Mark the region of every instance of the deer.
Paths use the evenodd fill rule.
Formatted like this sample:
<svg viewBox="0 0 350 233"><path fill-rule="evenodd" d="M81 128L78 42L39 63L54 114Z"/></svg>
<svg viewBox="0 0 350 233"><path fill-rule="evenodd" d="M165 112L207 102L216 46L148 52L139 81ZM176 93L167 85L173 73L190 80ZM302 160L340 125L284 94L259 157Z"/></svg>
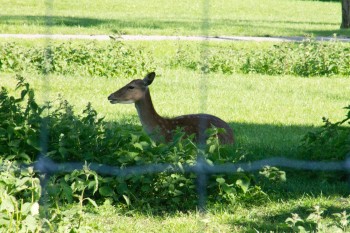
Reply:
<svg viewBox="0 0 350 233"><path fill-rule="evenodd" d="M204 143L207 137L206 130L213 127L224 129L216 135L218 138L221 144L234 144L234 138L233 131L227 123L218 117L208 114L193 114L183 115L173 118L163 118L157 113L152 102L149 87L155 79L155 72L150 72L142 79L136 79L127 84L107 97L111 104L135 104L136 109L144 131L153 139L156 141L164 140L169 143L173 138L175 131L180 128L184 132L186 136L194 135L195 139L197 143Z"/></svg>

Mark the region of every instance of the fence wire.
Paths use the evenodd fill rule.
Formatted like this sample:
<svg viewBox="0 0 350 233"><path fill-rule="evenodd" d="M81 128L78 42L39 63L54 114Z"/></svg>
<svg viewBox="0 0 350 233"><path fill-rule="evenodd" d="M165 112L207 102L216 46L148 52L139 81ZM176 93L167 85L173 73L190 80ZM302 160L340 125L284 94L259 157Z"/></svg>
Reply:
<svg viewBox="0 0 350 233"><path fill-rule="evenodd" d="M284 157L276 157L244 163L229 163L214 165L209 163L201 156L194 165L157 164L141 165L120 168L120 167L106 165L104 164L79 162L61 163L57 163L47 157L41 156L34 164L22 166L21 168L33 167L39 173L47 174L66 173L81 169L88 164L89 169L94 171L100 174L123 177L131 175L137 176L146 174L167 172L168 173L194 173L200 176L221 173L228 173L251 172L258 171L267 166L288 168L300 170L317 171L343 171L350 172L350 152L345 161L333 162L312 161L288 159Z"/></svg>
<svg viewBox="0 0 350 233"><path fill-rule="evenodd" d="M47 200L45 189L48 180L51 175L56 174L69 173L75 170L80 170L87 166L91 170L99 174L121 177L132 176L139 176L147 174L160 173L191 173L196 174L197 180L198 209L202 212L205 212L207 187L207 180L210 175L227 173L231 174L243 172L253 172L262 170L265 166L276 167L280 167L300 170L315 171L344 171L350 173L350 154L349 152L344 161L332 162L313 161L289 159L282 157L276 157L250 162L240 163L210 164L200 155L194 165L180 164L154 164L133 166L120 168L119 167L96 163L77 162L57 163L41 154L38 160L32 164L19 166L19 169L26 169L29 167L33 167L36 173L44 175L41 181L42 191L41 201L45 206L45 200ZM4 165L1 169L7 169Z"/></svg>

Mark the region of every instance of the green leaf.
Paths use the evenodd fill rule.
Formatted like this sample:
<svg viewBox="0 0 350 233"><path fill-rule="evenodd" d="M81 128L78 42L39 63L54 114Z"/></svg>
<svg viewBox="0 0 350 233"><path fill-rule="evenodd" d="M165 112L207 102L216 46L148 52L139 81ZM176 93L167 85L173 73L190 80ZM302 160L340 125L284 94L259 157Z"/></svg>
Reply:
<svg viewBox="0 0 350 233"><path fill-rule="evenodd" d="M27 94L28 90L25 89L21 91L21 99L24 99L25 95Z"/></svg>
<svg viewBox="0 0 350 233"><path fill-rule="evenodd" d="M21 213L24 215L28 215L31 209L32 204L28 202L24 203L21 205Z"/></svg>
<svg viewBox="0 0 350 233"><path fill-rule="evenodd" d="M29 232L35 232L35 229L36 231L38 225L39 225L36 219L31 215L29 215L25 218L24 223L26 225Z"/></svg>
<svg viewBox="0 0 350 233"><path fill-rule="evenodd" d="M59 147L59 153L63 156L61 157L65 157L67 153L67 149L63 147Z"/></svg>
<svg viewBox="0 0 350 233"><path fill-rule="evenodd" d="M14 205L10 198L8 197L10 196L6 196L6 198L2 199L2 202L0 206L0 210L2 211L4 210L8 212L13 213L15 209Z"/></svg>
<svg viewBox="0 0 350 233"><path fill-rule="evenodd" d="M31 215L34 216L39 214L39 203L38 202L34 202L31 207L30 212L31 210Z"/></svg>
<svg viewBox="0 0 350 233"><path fill-rule="evenodd" d="M245 194L248 190L250 185L250 181L247 177L246 179L242 178L244 179L239 179L236 181L236 185L240 187Z"/></svg>
<svg viewBox="0 0 350 233"><path fill-rule="evenodd" d="M12 59L8 59L7 61L10 67L12 67L14 63L14 60Z"/></svg>
<svg viewBox="0 0 350 233"><path fill-rule="evenodd" d="M216 181L220 184L224 184L225 183L225 179L221 177L217 178Z"/></svg>
<svg viewBox="0 0 350 233"><path fill-rule="evenodd" d="M131 203L129 197L125 195L122 195L124 199L125 200L127 205L130 206Z"/></svg>
<svg viewBox="0 0 350 233"><path fill-rule="evenodd" d="M113 190L114 189L112 189L108 186L104 186L100 187L98 191L99 191L100 195L106 197L113 196L115 194Z"/></svg>
<svg viewBox="0 0 350 233"><path fill-rule="evenodd" d="M214 144L210 146L209 149L209 153L213 154L217 148L218 147Z"/></svg>
<svg viewBox="0 0 350 233"><path fill-rule="evenodd" d="M86 198L83 200L88 200L94 207L98 208L98 206L95 201L90 198Z"/></svg>
<svg viewBox="0 0 350 233"><path fill-rule="evenodd" d="M143 147L140 143L136 142L138 143L134 143L133 146L136 148L141 150L142 151L143 151Z"/></svg>

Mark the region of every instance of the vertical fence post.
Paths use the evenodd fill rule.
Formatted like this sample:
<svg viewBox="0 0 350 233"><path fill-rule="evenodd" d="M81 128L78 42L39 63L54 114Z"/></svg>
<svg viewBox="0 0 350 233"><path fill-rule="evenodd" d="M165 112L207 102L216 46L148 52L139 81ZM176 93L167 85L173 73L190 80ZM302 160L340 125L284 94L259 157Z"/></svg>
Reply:
<svg viewBox="0 0 350 233"><path fill-rule="evenodd" d="M201 49L200 53L201 59L201 76L199 81L200 97L200 112L207 112L207 100L208 96L207 94L207 90L208 54L208 50L209 20L209 9L210 7L209 0L202 0L202 25L201 29L202 31L202 35L206 37L201 43ZM204 151L205 151L206 142L205 138L206 138L205 130L208 124L207 119L202 119L199 123L200 132L199 135L199 148L197 156L197 160L195 169L197 177L198 208L200 212L204 213L206 204L207 194L207 176L205 155Z"/></svg>
<svg viewBox="0 0 350 233"><path fill-rule="evenodd" d="M198 155L197 157L197 161L195 167L196 174L197 178L196 177L197 185L196 183L198 198L198 208L199 212L204 213L206 212L206 208L207 190L207 182L208 176L206 167L206 163L204 155Z"/></svg>

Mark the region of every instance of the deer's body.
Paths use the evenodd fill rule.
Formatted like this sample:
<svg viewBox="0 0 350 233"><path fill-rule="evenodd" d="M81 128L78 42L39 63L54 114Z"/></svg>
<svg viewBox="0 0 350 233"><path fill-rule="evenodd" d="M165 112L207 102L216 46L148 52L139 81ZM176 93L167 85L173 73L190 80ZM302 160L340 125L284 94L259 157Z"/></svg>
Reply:
<svg viewBox="0 0 350 233"><path fill-rule="evenodd" d="M171 141L174 131L178 128L182 128L186 134L190 135L195 134L197 141L201 141L205 135L205 130L213 126L220 128L224 128L226 132L218 134L220 142L226 144L232 144L234 141L233 132L229 125L226 122L215 116L207 114L196 114L184 115L173 118L164 118L159 115L154 108L148 87L152 83L155 76L154 71L146 76L143 80L134 80L119 90L110 95L108 98L112 104L117 103L134 103L136 108L142 125L147 134L151 135L155 140L163 138L167 141Z"/></svg>

